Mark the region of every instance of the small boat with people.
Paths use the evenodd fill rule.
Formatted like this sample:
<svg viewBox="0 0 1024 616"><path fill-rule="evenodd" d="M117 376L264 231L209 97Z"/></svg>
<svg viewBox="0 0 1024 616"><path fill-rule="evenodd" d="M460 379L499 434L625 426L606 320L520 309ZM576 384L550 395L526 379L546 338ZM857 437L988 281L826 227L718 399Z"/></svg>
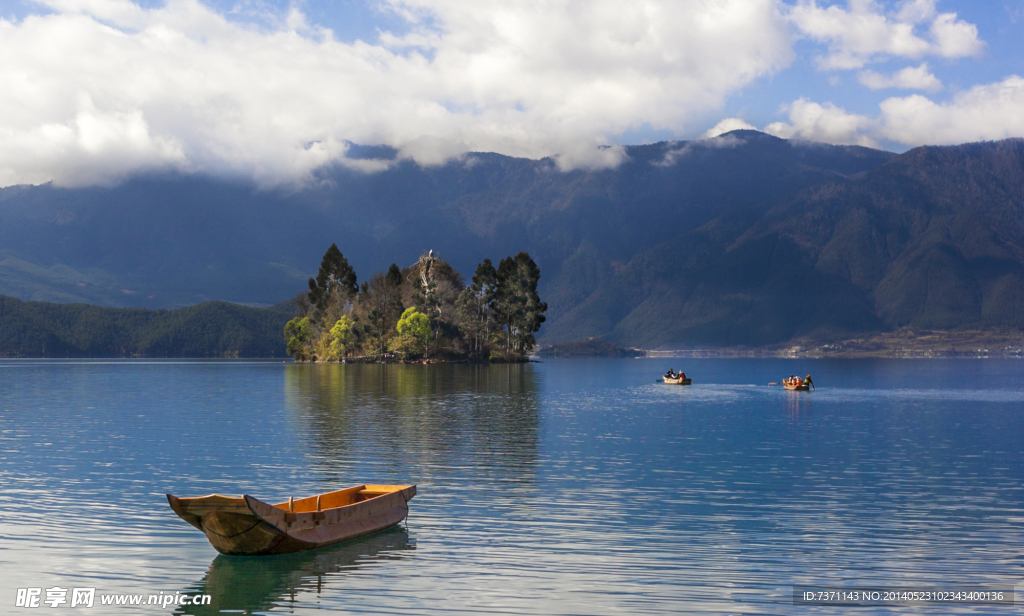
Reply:
<svg viewBox="0 0 1024 616"><path fill-rule="evenodd" d="M693 382L691 378L686 377L685 373L681 371L678 373L671 369L662 377L665 384L689 385Z"/></svg>
<svg viewBox="0 0 1024 616"><path fill-rule="evenodd" d="M810 374L803 378L793 375L788 378L782 380L782 384L786 390L795 391L809 391L814 388L814 384Z"/></svg>
<svg viewBox="0 0 1024 616"><path fill-rule="evenodd" d="M299 499L290 498L285 503L269 504L248 495L228 497L215 494L203 497L179 498L167 493L169 505L182 519L203 532L218 553L233 555L265 555L303 551L335 544L367 535L395 526L408 516L408 501L417 493L414 485L362 485Z"/></svg>

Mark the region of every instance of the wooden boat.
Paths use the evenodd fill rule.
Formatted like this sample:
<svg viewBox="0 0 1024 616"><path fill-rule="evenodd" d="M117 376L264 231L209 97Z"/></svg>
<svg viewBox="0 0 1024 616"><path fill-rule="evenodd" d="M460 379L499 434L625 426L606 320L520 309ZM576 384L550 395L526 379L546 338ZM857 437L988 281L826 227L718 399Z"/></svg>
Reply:
<svg viewBox="0 0 1024 616"><path fill-rule="evenodd" d="M685 385L689 385L693 382L691 378L670 378L666 376L663 376L664 383L668 384Z"/></svg>
<svg viewBox="0 0 1024 616"><path fill-rule="evenodd" d="M205 497L183 498L167 495L170 506L182 519L204 532L213 547L220 553L234 555L262 555L295 552L323 547L377 532L396 525L408 516L408 502L416 493L416 486L382 485L361 485L345 489L271 505L248 495L229 497L214 494Z"/></svg>
<svg viewBox="0 0 1024 616"><path fill-rule="evenodd" d="M806 381L802 380L797 380L783 379L782 384L786 390L795 391L810 391L810 383Z"/></svg>

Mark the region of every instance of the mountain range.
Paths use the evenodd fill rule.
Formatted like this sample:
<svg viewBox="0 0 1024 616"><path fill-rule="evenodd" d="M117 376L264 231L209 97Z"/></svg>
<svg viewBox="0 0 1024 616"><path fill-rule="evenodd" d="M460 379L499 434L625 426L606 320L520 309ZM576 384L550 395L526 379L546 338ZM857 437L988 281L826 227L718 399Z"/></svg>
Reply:
<svg viewBox="0 0 1024 616"><path fill-rule="evenodd" d="M112 187L17 186L0 190L0 293L26 300L91 303L105 306L173 308L215 299L253 305L273 305L302 291L328 245L335 241L363 280L394 262L404 267L430 248L467 276L484 257L494 261L525 249L542 269L540 292L550 309L539 339L543 343L598 337L631 347L672 348L778 344L798 337L828 340L909 326L942 329L1024 326L1024 140L919 148L900 154L860 147L788 141L754 131L735 131L714 139L627 147L625 162L613 169L560 171L556 163L477 152L432 168L397 159L389 148L362 148L357 155L388 164L382 172L366 173L341 165L323 169L305 185L264 189L249 183L196 176L147 176Z"/></svg>

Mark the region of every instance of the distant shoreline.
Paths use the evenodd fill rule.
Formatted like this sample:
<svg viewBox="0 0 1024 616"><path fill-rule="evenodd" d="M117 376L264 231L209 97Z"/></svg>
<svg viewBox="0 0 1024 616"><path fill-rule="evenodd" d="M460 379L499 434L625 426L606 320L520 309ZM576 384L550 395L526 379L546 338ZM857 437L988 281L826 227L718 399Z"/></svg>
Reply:
<svg viewBox="0 0 1024 616"><path fill-rule="evenodd" d="M827 343L805 340L796 340L786 344L754 348L740 347L659 349L647 351L647 357L715 357L758 358L762 357L793 358L937 358L1024 358L1024 332L1010 329L990 330L926 330L906 328L892 332L885 332L859 338Z"/></svg>
<svg viewBox="0 0 1024 616"><path fill-rule="evenodd" d="M896 331L871 334L864 337L827 342L811 339L795 339L786 343L756 347L690 347L645 349L624 347L598 338L592 338L543 346L536 356L544 358L595 357L615 358L638 357L661 358L919 358L1024 358L1024 331L1012 329L972 330L931 330L904 328Z"/></svg>
<svg viewBox="0 0 1024 616"><path fill-rule="evenodd" d="M647 358L733 358L737 359L748 358L799 358L820 359L829 358L846 359L869 358L912 359L997 359L1024 358L1024 352L1016 353L1001 353L989 351L962 352L958 351L938 350L931 351L901 350L869 352L846 352L842 351L825 353L819 352L813 349L805 351L786 351L722 349L694 349L692 350L658 351L648 352Z"/></svg>

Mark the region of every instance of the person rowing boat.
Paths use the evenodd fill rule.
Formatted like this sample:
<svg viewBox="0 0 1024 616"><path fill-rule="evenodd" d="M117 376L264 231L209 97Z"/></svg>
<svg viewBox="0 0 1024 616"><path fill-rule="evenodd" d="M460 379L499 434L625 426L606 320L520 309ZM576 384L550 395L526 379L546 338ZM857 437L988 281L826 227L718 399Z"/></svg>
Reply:
<svg viewBox="0 0 1024 616"><path fill-rule="evenodd" d="M688 385L691 384L692 380L686 377L685 373L681 371L677 372L673 369L670 369L662 378L665 383L670 384Z"/></svg>
<svg viewBox="0 0 1024 616"><path fill-rule="evenodd" d="M813 388L813 382L808 374L806 378L802 378L792 375L788 379L783 379L782 383L785 389L799 391L809 391L812 386Z"/></svg>

